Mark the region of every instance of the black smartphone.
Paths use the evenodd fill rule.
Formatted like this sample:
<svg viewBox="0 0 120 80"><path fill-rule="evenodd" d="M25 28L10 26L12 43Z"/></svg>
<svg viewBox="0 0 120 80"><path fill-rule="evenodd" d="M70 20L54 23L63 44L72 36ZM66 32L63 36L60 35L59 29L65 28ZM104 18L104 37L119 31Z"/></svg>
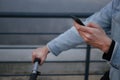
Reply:
<svg viewBox="0 0 120 80"><path fill-rule="evenodd" d="M81 25L85 26L81 20L77 17L72 15L73 16L71 16L74 21Z"/></svg>

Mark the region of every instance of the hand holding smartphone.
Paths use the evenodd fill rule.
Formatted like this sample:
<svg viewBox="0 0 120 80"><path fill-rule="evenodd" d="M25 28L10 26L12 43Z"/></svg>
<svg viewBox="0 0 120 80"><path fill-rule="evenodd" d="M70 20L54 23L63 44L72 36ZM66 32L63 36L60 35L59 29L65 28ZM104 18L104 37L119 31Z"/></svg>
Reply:
<svg viewBox="0 0 120 80"><path fill-rule="evenodd" d="M81 20L77 17L75 16L71 16L74 21L81 25L85 26Z"/></svg>

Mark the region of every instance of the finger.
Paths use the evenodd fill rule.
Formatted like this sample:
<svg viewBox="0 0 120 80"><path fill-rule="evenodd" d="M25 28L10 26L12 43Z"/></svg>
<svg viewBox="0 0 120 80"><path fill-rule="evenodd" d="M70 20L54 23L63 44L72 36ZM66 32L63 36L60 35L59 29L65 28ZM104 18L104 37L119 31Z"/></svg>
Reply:
<svg viewBox="0 0 120 80"><path fill-rule="evenodd" d="M87 41L90 35L86 32L80 32L81 37L86 41Z"/></svg>
<svg viewBox="0 0 120 80"><path fill-rule="evenodd" d="M85 33L83 32L79 32L80 36L84 39L85 39Z"/></svg>
<svg viewBox="0 0 120 80"><path fill-rule="evenodd" d="M88 27L95 28L99 28L101 27L97 24L91 22L87 24Z"/></svg>
<svg viewBox="0 0 120 80"><path fill-rule="evenodd" d="M92 34L92 28L91 27L87 27L77 24L79 23L74 22L74 25L78 32L82 32L80 31L85 32L86 32L90 34Z"/></svg>
<svg viewBox="0 0 120 80"><path fill-rule="evenodd" d="M98 25L99 24L92 23L88 23L87 27L88 26L91 27L93 29L99 30L100 31L105 34L106 34L103 29L103 28Z"/></svg>
<svg viewBox="0 0 120 80"><path fill-rule="evenodd" d="M86 38L86 32L82 31L79 31L80 36L84 39Z"/></svg>
<svg viewBox="0 0 120 80"><path fill-rule="evenodd" d="M40 61L41 59L40 65L42 65L44 61L45 60L41 58Z"/></svg>
<svg viewBox="0 0 120 80"><path fill-rule="evenodd" d="M79 23L74 22L74 27L78 30L84 26L77 24Z"/></svg>

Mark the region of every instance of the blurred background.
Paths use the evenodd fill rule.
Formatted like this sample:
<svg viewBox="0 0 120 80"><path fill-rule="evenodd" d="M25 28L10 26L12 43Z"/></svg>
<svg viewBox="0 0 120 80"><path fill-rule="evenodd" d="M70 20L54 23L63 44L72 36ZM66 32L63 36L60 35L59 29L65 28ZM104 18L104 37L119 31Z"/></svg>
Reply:
<svg viewBox="0 0 120 80"><path fill-rule="evenodd" d="M32 52L35 48L44 46L45 44L67 30L72 27L74 21L70 18L21 18L13 17L15 18L10 17L10 18L5 17L0 17L0 80L25 80L29 77L23 74L29 74L31 71L32 66L31 59L31 54ZM7 13L11 12L16 13L45 13L49 14L53 13L58 14L63 13L67 14L68 13L94 13L98 11L103 7L109 2L112 0L0 0L0 13ZM55 56L51 53L49 54L45 63L40 68L40 70L43 75L48 74L69 74L71 75L64 76L66 75L62 75L54 76L56 75L48 76L50 75L44 76L40 76L38 80L40 79L45 80L49 79L50 80L63 80L67 79L76 80L84 80L85 69L86 49L86 45L84 44L80 45L81 49L71 49L67 51L62 52L59 56ZM90 68L90 75L89 79L92 80L99 80L100 78L103 74L109 67L109 66L103 59L102 61L102 56L101 51L95 48L92 48L91 50L90 61L91 59ZM47 34L45 35L36 34L39 33L58 33L54 35ZM84 18L80 18L84 21L86 19ZM76 76L71 76L72 73L74 75ZM28 34L30 33L36 33L34 34ZM20 76L21 74L25 76ZM57 61L59 62L54 62Z"/></svg>
<svg viewBox="0 0 120 80"><path fill-rule="evenodd" d="M93 13L100 10L103 6L107 4L110 0L99 0L101 1L95 0L50 0L52 1L46 0L9 0L0 0L0 12L17 12L40 13ZM35 18L0 18L0 32L2 33L6 32L11 33L31 33L29 32L37 33L44 32L53 33L53 32L57 33L61 33L65 31L71 27L73 22L72 19L58 18L57 19L55 18ZM7 45L36 45L45 44L53 38L53 36L49 36L31 35L28 36L24 35L0 35L0 44Z"/></svg>

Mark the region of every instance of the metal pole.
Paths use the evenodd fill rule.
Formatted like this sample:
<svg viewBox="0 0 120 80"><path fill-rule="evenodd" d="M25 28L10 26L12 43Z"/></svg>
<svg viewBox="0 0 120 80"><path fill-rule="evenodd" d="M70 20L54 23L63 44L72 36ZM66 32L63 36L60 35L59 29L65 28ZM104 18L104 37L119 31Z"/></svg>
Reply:
<svg viewBox="0 0 120 80"><path fill-rule="evenodd" d="M91 48L90 45L87 45L86 56L86 62L85 71L85 75L84 80L89 80L89 70L90 58L90 52Z"/></svg>

